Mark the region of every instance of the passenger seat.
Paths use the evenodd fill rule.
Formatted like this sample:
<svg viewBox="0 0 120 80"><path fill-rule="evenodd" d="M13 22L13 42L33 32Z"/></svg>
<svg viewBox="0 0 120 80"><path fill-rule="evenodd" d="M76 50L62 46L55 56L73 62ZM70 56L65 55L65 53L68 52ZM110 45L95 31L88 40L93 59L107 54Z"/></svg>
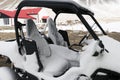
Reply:
<svg viewBox="0 0 120 80"><path fill-rule="evenodd" d="M48 37L52 40L54 44L58 45L65 46L67 47L68 45L66 41L65 42L63 36L59 33L54 22L51 18L48 18L47 21L48 33Z"/></svg>

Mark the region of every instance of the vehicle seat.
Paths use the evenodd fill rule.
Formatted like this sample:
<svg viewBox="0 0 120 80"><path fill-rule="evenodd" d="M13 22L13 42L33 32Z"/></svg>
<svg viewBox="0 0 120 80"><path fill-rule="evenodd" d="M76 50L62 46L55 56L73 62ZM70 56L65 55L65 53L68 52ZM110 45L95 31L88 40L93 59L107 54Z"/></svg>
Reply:
<svg viewBox="0 0 120 80"><path fill-rule="evenodd" d="M50 38L53 42L54 44L64 46L68 46L66 41L64 41L64 39L60 33L58 31L54 22L51 18L49 18L47 19L48 33L48 37L50 37Z"/></svg>
<svg viewBox="0 0 120 80"><path fill-rule="evenodd" d="M46 56L50 56L51 55L48 43L46 41L40 34L40 33L37 28L34 22L32 21L34 20L28 19L27 22L27 26L26 24L27 29L25 30L27 30L26 37L27 37L35 41L37 45L38 51L40 54L41 55Z"/></svg>
<svg viewBox="0 0 120 80"><path fill-rule="evenodd" d="M65 59L63 58L65 57L59 57L60 53L61 52L57 53L56 51L55 47L56 49L56 46L58 45L53 46L54 48L51 48L53 47L49 45L45 39L45 38L42 37L42 36L37 29L34 22L30 19L28 20L27 21L27 33L26 33L28 38L29 38L35 41L37 45L37 46L40 56L44 71L42 72L47 73L54 76L59 76L65 72L69 67L70 66L68 61ZM67 49L69 51L67 47L63 47L63 48ZM41 55L49 56L47 57L45 57ZM63 46L60 46L57 48L58 50L59 47L61 47ZM56 66L59 66L59 69L58 67L56 68ZM50 44L53 45L55 44ZM60 64L55 64L58 63ZM56 69L54 69L55 67ZM64 53L64 50L63 51Z"/></svg>
<svg viewBox="0 0 120 80"><path fill-rule="evenodd" d="M64 39L64 41L66 41L68 46L70 46L70 43L67 31L61 30L57 31L61 34Z"/></svg>

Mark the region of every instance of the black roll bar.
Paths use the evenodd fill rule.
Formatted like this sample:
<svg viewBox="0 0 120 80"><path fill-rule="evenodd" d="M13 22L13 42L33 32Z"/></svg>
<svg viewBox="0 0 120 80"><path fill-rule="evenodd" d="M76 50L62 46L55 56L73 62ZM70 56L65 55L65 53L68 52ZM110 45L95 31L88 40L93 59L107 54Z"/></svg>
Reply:
<svg viewBox="0 0 120 80"><path fill-rule="evenodd" d="M19 32L20 25L18 23L18 16L20 12L21 8L22 7L18 8L17 9L14 20L15 27L14 25L15 30L15 34L18 46L20 46L20 42L19 37L20 37Z"/></svg>
<svg viewBox="0 0 120 80"><path fill-rule="evenodd" d="M93 31L88 23L82 15L82 13L81 15L79 11L77 14L81 21L85 26L89 32L93 37L95 40L99 40L98 36L96 35L94 31Z"/></svg>
<svg viewBox="0 0 120 80"><path fill-rule="evenodd" d="M107 34L100 25L95 18L91 15L90 16L97 25L104 35L108 35Z"/></svg>

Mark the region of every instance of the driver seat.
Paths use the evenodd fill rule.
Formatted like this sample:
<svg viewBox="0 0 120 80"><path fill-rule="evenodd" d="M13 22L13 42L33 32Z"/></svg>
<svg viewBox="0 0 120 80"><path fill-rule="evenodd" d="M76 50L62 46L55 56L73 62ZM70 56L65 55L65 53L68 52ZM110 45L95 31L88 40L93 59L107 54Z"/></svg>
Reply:
<svg viewBox="0 0 120 80"><path fill-rule="evenodd" d="M67 47L68 46L66 40L65 42L63 36L59 33L54 22L51 18L49 18L47 19L48 33L48 37L50 37L50 38L53 42L53 43L57 45L66 46Z"/></svg>
<svg viewBox="0 0 120 80"><path fill-rule="evenodd" d="M49 52L51 52L49 48L49 46L46 41L40 34L40 33L37 28L34 22L32 21L34 20L28 19L27 22L27 26L26 24L27 28L26 31L27 29L27 33L26 33L28 38L29 38L35 41L37 45L38 51L39 54L40 52L39 56L40 58L40 55L48 57L52 54Z"/></svg>

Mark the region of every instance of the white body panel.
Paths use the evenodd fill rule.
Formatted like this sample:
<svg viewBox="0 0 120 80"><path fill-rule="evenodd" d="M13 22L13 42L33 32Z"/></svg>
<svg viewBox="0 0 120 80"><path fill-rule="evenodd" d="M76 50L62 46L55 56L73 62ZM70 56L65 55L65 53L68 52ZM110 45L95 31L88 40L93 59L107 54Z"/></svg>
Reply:
<svg viewBox="0 0 120 80"><path fill-rule="evenodd" d="M25 70L36 76L40 79L42 78L46 80L73 80L77 78L80 74L84 74L90 77L97 69L102 68L120 73L120 64L117 62L120 61L120 52L119 54L120 47L120 43L117 41L107 36L101 36L100 38L102 41L105 47L109 52L110 53L105 52L105 51L97 56L96 57L92 55L96 52L95 51L101 52L101 48L98 45L99 42L97 41L91 40L85 41L88 42L88 45L83 47L84 52L79 52L79 58L76 58L77 53L73 52L74 53L76 54L76 55L75 55L71 53L72 51L66 48L66 47L54 45L49 45L51 50L52 50L52 56L49 58L44 58L46 57L41 58L42 60L42 62L45 68L43 72L38 72L36 71L37 69L39 67L35 66L37 67L31 67L28 65L25 64L31 64L31 65L32 66L32 61L26 61L28 60L23 58L25 57L20 55L19 54L17 50L17 46L16 41L12 42L0 42L0 53L2 53L2 55L8 56L15 65L17 67ZM62 68L64 68L67 64L68 66L68 60L70 63L70 59L74 61L74 60L78 60L80 63L80 67L71 67L68 71L67 69L66 73L61 76L56 78L51 75L55 74L59 74ZM33 62L33 63L35 62L34 66L36 63L36 59L32 59ZM32 55L31 54L30 58L34 57L35 56L34 54ZM30 60L29 57L29 56L26 55L26 59L27 58ZM36 69L32 69L32 68L36 68ZM67 54L70 53L70 55ZM72 56L71 58L69 57Z"/></svg>

